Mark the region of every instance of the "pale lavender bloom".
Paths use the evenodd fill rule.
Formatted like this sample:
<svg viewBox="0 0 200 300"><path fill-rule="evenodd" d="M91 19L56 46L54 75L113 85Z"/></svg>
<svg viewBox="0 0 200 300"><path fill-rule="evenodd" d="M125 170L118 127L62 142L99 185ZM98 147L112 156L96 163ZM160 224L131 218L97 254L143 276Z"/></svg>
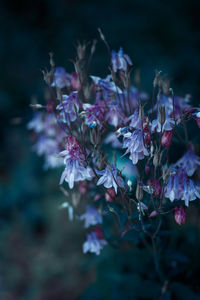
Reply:
<svg viewBox="0 0 200 300"><path fill-rule="evenodd" d="M177 170L175 169L171 169L171 173L167 181L164 189L165 197L170 199L171 203L172 202L175 200L179 200L182 198L184 190L184 182L187 177L187 175L183 169L181 168Z"/></svg>
<svg viewBox="0 0 200 300"><path fill-rule="evenodd" d="M157 98L157 103L154 107L153 110L156 111L158 107L158 105L164 106L167 114L169 117L174 111L174 116L177 122L181 121L180 120L180 117L185 108L186 110L192 106L189 104L189 98L185 97L186 98L177 97L179 96L174 96L174 100L172 97L167 97L166 95L162 94ZM152 110L149 111L152 112ZM174 101L174 106L173 104Z"/></svg>
<svg viewBox="0 0 200 300"><path fill-rule="evenodd" d="M115 126L113 127L117 127L125 123L126 121L126 117L120 106L118 101L114 100L108 104L107 110L108 109L105 116L105 120L108 121L109 124Z"/></svg>
<svg viewBox="0 0 200 300"><path fill-rule="evenodd" d="M60 167L63 163L63 159L59 157L58 158L59 148L59 141L54 138L46 136L48 135L42 134L41 134L37 140L33 147L33 149L39 156L44 155L45 160L44 169L47 170L45 169Z"/></svg>
<svg viewBox="0 0 200 300"><path fill-rule="evenodd" d="M122 90L118 87L116 85L112 80L112 76L110 75L109 75L104 79L103 79L99 77L94 76L90 76L96 86L102 89L103 94L105 99L106 100L108 96L112 95L114 93L121 94L122 92Z"/></svg>
<svg viewBox="0 0 200 300"><path fill-rule="evenodd" d="M129 120L131 121L129 125L129 126L136 129L142 129L142 123L141 119L139 115L139 108L136 108L134 113L129 117Z"/></svg>
<svg viewBox="0 0 200 300"><path fill-rule="evenodd" d="M80 220L84 220L85 222L84 227L87 228L92 225L101 224L102 224L102 216L101 216L96 208L92 206L88 205L87 206L86 212L82 215L80 216Z"/></svg>
<svg viewBox="0 0 200 300"><path fill-rule="evenodd" d="M53 88L55 86L59 88L69 87L71 83L71 75L65 71L66 70L62 67L57 67L55 70L54 75L54 79L52 84Z"/></svg>
<svg viewBox="0 0 200 300"><path fill-rule="evenodd" d="M144 158L144 156L148 156L149 154L149 153L145 145L144 146L144 141L143 134L142 130L136 129L133 133L129 132L124 134L123 147L123 148L127 148L127 149L124 155L125 155L130 152L130 154L129 158L132 160L133 164L137 164L138 160L140 160Z"/></svg>
<svg viewBox="0 0 200 300"><path fill-rule="evenodd" d="M121 106L124 107L124 106L126 107L130 105L131 111L133 111L138 108L140 102L148 99L147 93L141 92L136 88L137 87L131 86L129 90L130 91L123 91L123 94L119 94L118 96L120 101Z"/></svg>
<svg viewBox="0 0 200 300"><path fill-rule="evenodd" d="M185 205L188 206L189 206L189 201L193 201L197 198L200 198L199 186L198 188L191 179L185 179L184 182L183 187L184 185L183 193L181 199L185 201Z"/></svg>
<svg viewBox="0 0 200 300"><path fill-rule="evenodd" d="M98 239L97 234L96 236L95 232L91 232L90 234L87 234L87 240L84 242L83 247L83 253L91 252L92 253L96 253L94 254L99 255L101 250L107 243L105 239Z"/></svg>
<svg viewBox="0 0 200 300"><path fill-rule="evenodd" d="M70 125L70 122L72 122L76 120L77 118L77 114L79 110L80 106L80 102L78 97L78 93L76 90L69 95L63 95L62 98L62 103L60 104L56 107L60 112L60 117L61 121Z"/></svg>
<svg viewBox="0 0 200 300"><path fill-rule="evenodd" d="M40 112L36 112L33 117L31 121L28 123L27 127L29 130L33 130L37 133L45 132L46 135L51 136L55 135L56 131L55 124L56 126L56 119L54 115Z"/></svg>
<svg viewBox="0 0 200 300"><path fill-rule="evenodd" d="M200 164L200 159L192 150L188 150L181 159L178 160L174 166L177 167L182 167L186 172L188 176L192 176L194 173L198 168Z"/></svg>
<svg viewBox="0 0 200 300"><path fill-rule="evenodd" d="M70 136L65 139L67 140L65 150L59 153L60 156L65 158L64 159L65 169L62 174L61 176L60 183L58 184L62 184L64 180L69 184L71 190L74 186L74 182L87 180L91 180L92 179L94 175L92 170L89 166L85 166L84 164L85 160L85 156L75 136Z"/></svg>
<svg viewBox="0 0 200 300"><path fill-rule="evenodd" d="M124 186L124 182L122 178L118 175L118 171L116 167L117 166L112 165L109 167L107 166L104 170L100 171L97 171L97 174L101 175L101 176L97 182L97 185L99 185L103 184L105 188L109 188L113 187L115 190L116 195L117 193L117 188L119 187L123 188Z"/></svg>
<svg viewBox="0 0 200 300"><path fill-rule="evenodd" d="M84 167L81 163L77 158L68 158L64 160L65 165L65 169L62 174L61 176L60 183L58 184L62 184L64 180L69 183L69 187L71 190L74 186L74 182L82 181L86 180L90 180L94 177L92 169L89 167Z"/></svg>
<svg viewBox="0 0 200 300"><path fill-rule="evenodd" d="M99 102L93 105L88 103L83 104L83 107L85 115L85 122L88 126L92 127L94 127L98 124L101 128L103 121L104 123L105 109L105 104L103 101L99 101Z"/></svg>
<svg viewBox="0 0 200 300"><path fill-rule="evenodd" d="M151 127L151 131L154 132L155 132L155 131L159 133L159 132L170 131L172 130L175 124L174 120L167 115L167 112L166 115L165 121L162 126L160 122L159 123L159 118L156 118L158 119L152 121Z"/></svg>
<svg viewBox="0 0 200 300"><path fill-rule="evenodd" d="M123 53L123 49L121 47L119 51L118 52L118 53L113 50L111 53L111 61L114 73L115 72L117 72L117 70L122 70L126 72L128 68L128 66L132 66L132 62L129 56L128 55Z"/></svg>

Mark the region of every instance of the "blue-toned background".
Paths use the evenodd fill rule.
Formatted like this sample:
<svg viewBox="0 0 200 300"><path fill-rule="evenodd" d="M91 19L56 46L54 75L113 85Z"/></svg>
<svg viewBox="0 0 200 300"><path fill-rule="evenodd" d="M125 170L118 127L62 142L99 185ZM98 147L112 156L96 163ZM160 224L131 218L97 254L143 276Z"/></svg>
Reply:
<svg viewBox="0 0 200 300"><path fill-rule="evenodd" d="M65 199L58 187L60 171L44 172L42 168L43 161L30 151L31 143L25 126L32 114L29 104L34 96L40 104L43 100L43 89L45 85L42 78L41 70L48 66L49 61L48 52L54 51L56 65L63 65L68 72L73 70L70 60L75 57L75 46L78 41L98 39L97 47L91 71L103 76L107 74L108 59L106 50L98 35L97 28L101 28L113 49L118 49L121 45L132 58L135 68L141 70L142 86L150 94L155 68L169 74L175 93L183 96L187 93L192 94L194 103L198 104L200 95L200 46L199 1L188 0L175 1L145 0L94 1L68 0L0 1L0 139L1 143L0 156L0 299L13 300L51 300L74 299L82 295L83 299L137 299L137 288L141 283L136 271L132 272L130 261L136 266L132 252L125 253L126 259L114 250L105 249L105 254L98 258L83 256L81 248L84 240L84 232L81 225L76 222L72 224L68 220L66 211L59 211L58 206ZM151 299L150 295L143 295L143 299ZM89 292L82 293L90 286ZM97 281L96 287L91 285Z"/></svg>

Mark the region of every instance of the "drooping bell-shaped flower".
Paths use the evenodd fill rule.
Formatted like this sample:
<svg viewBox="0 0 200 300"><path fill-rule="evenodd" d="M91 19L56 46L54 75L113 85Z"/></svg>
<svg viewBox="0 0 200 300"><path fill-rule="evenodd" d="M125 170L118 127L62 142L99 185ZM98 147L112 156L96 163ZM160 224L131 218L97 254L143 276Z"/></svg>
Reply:
<svg viewBox="0 0 200 300"><path fill-rule="evenodd" d="M133 133L129 132L124 134L123 147L123 148L127 148L127 149L124 155L128 154L126 153L130 153L129 159L130 158L132 160L133 164L137 164L138 160L140 160L144 158L144 156L148 156L149 154L149 153L144 143L144 136L142 130L135 130Z"/></svg>
<svg viewBox="0 0 200 300"><path fill-rule="evenodd" d="M185 205L188 206L189 206L189 202L192 201L196 200L196 198L200 198L200 194L199 187L197 187L194 183L192 179L186 179L184 180L183 189L183 193L181 199L181 200L185 201Z"/></svg>
<svg viewBox="0 0 200 300"><path fill-rule="evenodd" d="M92 170L89 166L85 166L84 164L85 160L85 156L76 138L77 137L67 137L66 150L62 151L59 155L64 158L65 169L61 175L60 184L62 184L64 180L69 184L71 190L74 186L74 182L87 180L91 180L92 179L94 175Z"/></svg>
<svg viewBox="0 0 200 300"><path fill-rule="evenodd" d="M80 216L80 220L84 220L85 224L84 225L85 228L87 228L92 225L101 224L102 222L102 217L99 213L98 211L94 206L88 205L86 209L86 212Z"/></svg>
<svg viewBox="0 0 200 300"><path fill-rule="evenodd" d="M80 101L78 97L78 93L76 90L69 95L63 95L62 98L62 104L61 102L58 106L57 104L57 109L60 113L60 119L61 121L70 125L70 123L75 121L77 118L77 114L80 108Z"/></svg>
<svg viewBox="0 0 200 300"><path fill-rule="evenodd" d="M101 250L103 249L106 244L107 246L107 241L103 238L98 238L97 234L94 232L92 232L87 234L87 240L84 242L83 247L83 253L91 252L92 253L96 253L94 254L99 255Z"/></svg>
<svg viewBox="0 0 200 300"><path fill-rule="evenodd" d="M132 62L129 56L128 55L123 53L123 49L121 47L120 50L117 52L116 52L113 50L111 54L111 61L112 67L114 72L117 72L117 70L123 70L125 73L128 69L128 66L132 66Z"/></svg>
<svg viewBox="0 0 200 300"><path fill-rule="evenodd" d="M101 171L97 171L97 174L101 176L97 182L97 185L99 185L103 184L105 188L114 188L116 195L118 187L124 188L124 182L121 176L118 175L118 171L116 167L117 166L111 165L111 166L107 166L104 170Z"/></svg>
<svg viewBox="0 0 200 300"><path fill-rule="evenodd" d="M56 67L54 74L54 77L52 85L54 88L54 86L58 88L62 88L61 89L65 87L69 87L70 86L71 76L69 73L67 73L63 67Z"/></svg>
<svg viewBox="0 0 200 300"><path fill-rule="evenodd" d="M200 157L197 156L192 150L188 150L183 156L182 158L178 160L174 166L183 168L186 172L188 176L192 176L200 165Z"/></svg>

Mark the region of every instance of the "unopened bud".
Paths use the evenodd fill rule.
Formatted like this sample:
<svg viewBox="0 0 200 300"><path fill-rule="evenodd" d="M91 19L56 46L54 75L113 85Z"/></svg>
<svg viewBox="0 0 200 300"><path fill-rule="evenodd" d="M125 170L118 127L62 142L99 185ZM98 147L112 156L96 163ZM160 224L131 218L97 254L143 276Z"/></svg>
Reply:
<svg viewBox="0 0 200 300"><path fill-rule="evenodd" d="M139 201L141 201L143 197L143 190L142 185L138 183L137 185L136 192L136 199Z"/></svg>
<svg viewBox="0 0 200 300"><path fill-rule="evenodd" d="M176 223L180 225L185 224L186 220L186 215L185 210L183 206L179 206L181 207L175 207L175 215L174 215Z"/></svg>
<svg viewBox="0 0 200 300"><path fill-rule="evenodd" d="M155 210L151 212L149 216L151 218L156 217L158 214L159 213Z"/></svg>
<svg viewBox="0 0 200 300"><path fill-rule="evenodd" d="M170 131L164 131L164 132L161 139L161 143L163 147L169 147L171 145L173 134L173 130L168 130Z"/></svg>
<svg viewBox="0 0 200 300"><path fill-rule="evenodd" d="M156 168L157 167L160 165L160 154L161 153L157 152L154 154L153 160L153 164Z"/></svg>

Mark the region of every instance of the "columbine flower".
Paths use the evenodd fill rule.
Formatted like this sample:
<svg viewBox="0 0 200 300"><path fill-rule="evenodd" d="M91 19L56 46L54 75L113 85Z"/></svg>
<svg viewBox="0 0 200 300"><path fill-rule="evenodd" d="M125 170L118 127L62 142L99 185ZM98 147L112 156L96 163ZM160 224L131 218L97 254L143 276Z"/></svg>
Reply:
<svg viewBox="0 0 200 300"><path fill-rule="evenodd" d="M175 207L175 215L174 215L176 223L180 225L185 224L186 220L186 215L185 210L183 206L179 206L181 207Z"/></svg>
<svg viewBox="0 0 200 300"><path fill-rule="evenodd" d="M133 114L133 115L130 116L129 119L131 121L129 125L131 127L137 129L141 129L142 127L142 123L141 119L139 115L139 108L137 108Z"/></svg>
<svg viewBox="0 0 200 300"><path fill-rule="evenodd" d="M71 190L74 186L74 182L87 180L91 180L93 178L93 174L92 170L88 165L87 168L84 164L84 158L85 158L84 154L77 141L76 137L67 137L66 150L62 151L59 155L64 158L65 169L62 174L61 176L60 183L58 184L62 184L64 180L69 184Z"/></svg>
<svg viewBox="0 0 200 300"><path fill-rule="evenodd" d="M45 132L46 135L51 136L55 135L56 131L56 127L55 129L56 123L56 119L53 114L49 114L40 112L36 112L33 117L31 121L28 123L27 127L29 130L33 130L37 133Z"/></svg>
<svg viewBox="0 0 200 300"><path fill-rule="evenodd" d="M91 127L93 127L97 125L98 124L101 128L103 121L104 123L105 108L105 104L103 101L99 101L99 102L93 105L89 104L83 104L83 107L85 115L85 123Z"/></svg>
<svg viewBox="0 0 200 300"><path fill-rule="evenodd" d="M108 165L104 170L96 172L100 175L102 175L97 182L97 185L99 185L103 184L105 186L103 187L109 188L113 187L115 191L116 195L117 194L117 190L118 186L122 188L124 187L124 182L122 178L118 175L118 171L116 167L113 165L112 164L109 168Z"/></svg>
<svg viewBox="0 0 200 300"><path fill-rule="evenodd" d="M200 198L200 194L198 190L198 188L191 179L185 179L184 182L183 187L184 185L183 193L181 199L185 201L185 205L187 206L189 205L189 201L193 201L197 198Z"/></svg>
<svg viewBox="0 0 200 300"><path fill-rule="evenodd" d="M71 76L69 73L67 73L63 67L57 67L55 70L54 75L54 79L52 85L53 86L55 86L59 88L69 87L70 86Z"/></svg>
<svg viewBox="0 0 200 300"><path fill-rule="evenodd" d="M125 73L128 69L128 66L132 66L132 62L129 56L123 53L123 49L121 47L117 54L114 50L113 50L111 54L111 59L112 67L114 72L117 72L117 70L123 70Z"/></svg>
<svg viewBox="0 0 200 300"><path fill-rule="evenodd" d="M144 158L144 156L148 156L149 154L145 145L144 146L144 141L143 134L142 130L135 130L133 133L129 132L124 134L123 147L123 148L127 148L127 149L124 155L125 155L130 152L130 154L129 158L132 160L133 164L137 164L138 160L140 160Z"/></svg>
<svg viewBox="0 0 200 300"><path fill-rule="evenodd" d="M175 124L173 119L171 118L166 114L164 123L163 124L162 126L160 122L159 123L159 118L156 118L158 119L152 121L151 127L151 131L154 132L156 131L157 132L171 131L173 129L174 125Z"/></svg>
<svg viewBox="0 0 200 300"><path fill-rule="evenodd" d="M57 106L57 110L61 111L60 112L60 118L62 121L63 122L68 124L69 126L71 121L72 122L76 120L77 118L77 114L79 110L80 104L80 102L78 98L78 93L76 90L69 95L63 95L62 98L62 103Z"/></svg>
<svg viewBox="0 0 200 300"><path fill-rule="evenodd" d="M102 216L101 216L96 208L92 206L88 205L86 211L83 215L80 216L80 220L84 220L85 222L84 226L86 227L84 228L87 228L92 225L101 224L102 222Z"/></svg>
<svg viewBox="0 0 200 300"><path fill-rule="evenodd" d="M94 232L89 233L91 234L87 234L87 240L84 242L83 247L83 253L91 252L92 253L96 253L94 254L99 255L101 250L107 244L106 240L102 238L100 239L98 238L96 233Z"/></svg>
<svg viewBox="0 0 200 300"><path fill-rule="evenodd" d="M200 164L200 159L192 150L188 150L181 159L178 160L174 166L181 167L185 170L188 176L192 176L199 166Z"/></svg>
<svg viewBox="0 0 200 300"><path fill-rule="evenodd" d="M105 116L105 120L108 121L109 124L115 126L115 127L122 126L126 121L126 117L120 106L118 101L114 100L108 104L108 109Z"/></svg>
<svg viewBox="0 0 200 300"><path fill-rule="evenodd" d="M103 93L103 96L105 100L114 93L121 94L122 94L122 90L118 87L116 85L111 79L113 78L111 77L113 76L109 75L104 79L103 79L99 77L94 76L90 76L94 83L96 87L101 89Z"/></svg>
<svg viewBox="0 0 200 300"><path fill-rule="evenodd" d="M180 200L183 195L184 186L183 185L184 181L187 177L187 175L185 171L181 168L177 170L173 169L171 169L171 173L168 179L164 188L165 197L170 199L170 201L179 200Z"/></svg>

